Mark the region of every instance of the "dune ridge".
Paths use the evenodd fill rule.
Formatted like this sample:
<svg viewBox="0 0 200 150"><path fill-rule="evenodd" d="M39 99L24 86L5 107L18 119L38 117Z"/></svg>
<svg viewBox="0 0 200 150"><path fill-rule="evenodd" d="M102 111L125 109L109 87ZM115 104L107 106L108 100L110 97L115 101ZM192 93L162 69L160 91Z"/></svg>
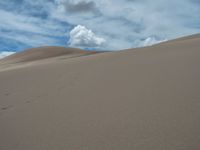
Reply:
<svg viewBox="0 0 200 150"><path fill-rule="evenodd" d="M45 46L43 47L33 48L22 51L23 52L16 53L5 58L0 60L0 63L11 63L28 62L35 61L49 58L61 56L68 55L66 56L73 57L87 55L97 53L96 51L87 51L76 48L68 48L56 46Z"/></svg>

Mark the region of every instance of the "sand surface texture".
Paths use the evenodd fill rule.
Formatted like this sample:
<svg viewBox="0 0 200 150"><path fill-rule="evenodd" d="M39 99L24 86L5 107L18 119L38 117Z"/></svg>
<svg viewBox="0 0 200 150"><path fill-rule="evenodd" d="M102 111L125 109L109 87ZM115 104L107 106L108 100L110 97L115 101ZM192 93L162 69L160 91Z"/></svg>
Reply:
<svg viewBox="0 0 200 150"><path fill-rule="evenodd" d="M66 55L59 57L40 60L36 58L24 61L21 56L14 55L4 60L4 63L0 67L0 150L200 150L200 39L198 35L193 37L186 38L164 43L150 47L114 52L110 52L70 58ZM16 64L16 56L18 60Z"/></svg>

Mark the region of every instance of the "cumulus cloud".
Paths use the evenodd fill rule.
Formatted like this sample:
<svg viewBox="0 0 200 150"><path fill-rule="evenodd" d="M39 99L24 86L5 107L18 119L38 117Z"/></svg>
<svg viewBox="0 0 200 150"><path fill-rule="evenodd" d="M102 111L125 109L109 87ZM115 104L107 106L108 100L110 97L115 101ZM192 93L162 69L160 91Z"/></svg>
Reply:
<svg viewBox="0 0 200 150"><path fill-rule="evenodd" d="M0 59L1 59L10 55L14 54L16 52L5 51L1 51L0 54Z"/></svg>
<svg viewBox="0 0 200 150"><path fill-rule="evenodd" d="M154 37L149 37L139 43L138 47L142 47L151 46L155 44L157 44L168 40L166 39L158 39Z"/></svg>
<svg viewBox="0 0 200 150"><path fill-rule="evenodd" d="M70 37L69 42L70 46L75 47L87 48L91 48L100 47L104 45L106 41L102 38L95 35L95 33L91 30L87 29L86 27L81 25L77 25L77 26L73 28L70 32Z"/></svg>

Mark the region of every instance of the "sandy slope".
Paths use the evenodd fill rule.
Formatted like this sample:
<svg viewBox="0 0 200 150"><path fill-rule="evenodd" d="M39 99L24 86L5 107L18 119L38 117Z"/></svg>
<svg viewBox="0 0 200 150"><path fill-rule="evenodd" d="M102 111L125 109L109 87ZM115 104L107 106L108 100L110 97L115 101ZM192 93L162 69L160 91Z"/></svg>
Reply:
<svg viewBox="0 0 200 150"><path fill-rule="evenodd" d="M0 150L200 150L200 68L200 38L195 38L173 41L150 47L139 49L135 49L118 52L105 53L68 59L48 59L26 67L4 71L0 72Z"/></svg>

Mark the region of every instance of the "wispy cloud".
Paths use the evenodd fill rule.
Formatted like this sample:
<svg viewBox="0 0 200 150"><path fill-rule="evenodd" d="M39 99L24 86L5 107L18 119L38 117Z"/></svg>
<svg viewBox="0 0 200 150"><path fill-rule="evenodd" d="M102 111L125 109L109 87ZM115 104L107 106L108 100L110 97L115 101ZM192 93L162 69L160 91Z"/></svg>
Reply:
<svg viewBox="0 0 200 150"><path fill-rule="evenodd" d="M68 13L89 13L89 12L93 13L97 13L98 11L98 9L96 7L96 3L92 1L86 2L88 1L81 1L74 3L73 1L69 2L71 1L67 1L62 3L64 5L65 9Z"/></svg>
<svg viewBox="0 0 200 150"><path fill-rule="evenodd" d="M200 22L200 5L197 5L193 0L189 0L185 1L179 0L174 1L162 0L163 1L157 0L153 1L149 0L99 0L92 1L82 0L74 0L73 3L88 2L86 3L92 2L95 7L92 7L92 12L94 12L94 8L99 12L95 17L95 13L81 12L80 14L72 13L68 14L66 10L66 4L67 0L59 0L63 2L58 4L54 14L51 16L61 20L66 20L72 24L81 24L93 30L97 34L107 40L107 49L120 49L141 46L143 42L144 44L146 39L154 37L157 41L161 41L166 39L170 39L199 32L200 28L198 25ZM141 43L137 42L141 40Z"/></svg>
<svg viewBox="0 0 200 150"><path fill-rule="evenodd" d="M10 55L14 54L16 52L5 51L1 51L0 54L0 59L1 59Z"/></svg>
<svg viewBox="0 0 200 150"><path fill-rule="evenodd" d="M38 3L36 6L36 3L29 1L31 9L31 10L27 9L28 7L25 10L24 5L29 5L25 2L22 3L20 8L13 6L17 4L14 3L10 4L8 0L9 7L11 8L6 7L2 8L0 4L0 12L1 16L0 23L0 38L3 39L3 38L11 41L9 46L12 45L12 42L16 41L25 45L27 45L30 47L42 46L47 45L63 45L66 43L67 39L67 34L71 27L67 22L62 22L58 20L54 20L53 18L46 18L45 19L43 15L42 16L43 10L39 10L37 14L41 13L41 15L35 17L35 13L29 11L33 10L42 4L43 3ZM2 49L2 47L0 47L0 52ZM19 11L20 12L15 12L15 11ZM50 14L50 12L46 13ZM0 44L2 43L0 40ZM49 10L50 11L50 7Z"/></svg>
<svg viewBox="0 0 200 150"><path fill-rule="evenodd" d="M1 16L0 23L0 38L6 39L27 45L31 47L36 46L47 45L78 46L85 48L91 47L92 44L87 44L82 42L82 46L76 42L74 37L70 33L77 25L82 24L88 31L92 30L93 35L100 37L105 40L104 44L99 44L98 49L109 49L111 50L128 48L154 44L156 42L196 33L200 32L200 4L198 0L178 0L174 1L162 0L97 0L29 0L20 0L18 1L8 0L0 2L0 12ZM79 37L79 41L85 41L86 37L91 35L89 34L85 34Z"/></svg>

